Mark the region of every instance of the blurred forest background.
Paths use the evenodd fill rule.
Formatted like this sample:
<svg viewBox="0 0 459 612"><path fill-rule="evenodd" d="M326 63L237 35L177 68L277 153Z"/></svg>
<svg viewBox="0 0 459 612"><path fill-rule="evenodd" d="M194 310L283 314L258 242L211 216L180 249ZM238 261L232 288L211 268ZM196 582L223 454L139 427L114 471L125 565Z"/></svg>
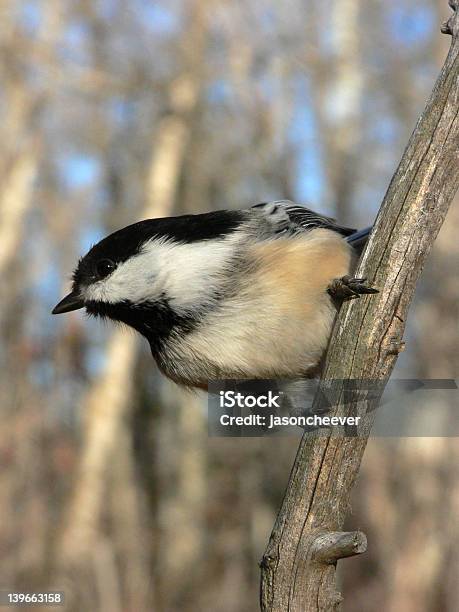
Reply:
<svg viewBox="0 0 459 612"><path fill-rule="evenodd" d="M127 330L85 319L80 312L52 318L49 311L68 289L70 274L79 256L106 233L142 218L247 206L266 199L292 198L355 226L370 225L447 51L450 39L440 34L440 24L449 14L446 0L129 0L2 0L0 7L0 315L1 335L0 358L0 508L1 588L66 589L67 610L104 612L175 611L251 612L258 608L258 565L280 503L299 439L207 438L206 395L185 393L158 375L146 343ZM369 552L339 565L339 576L345 597L344 611L435 612L459 609L459 444L455 438L381 439L370 440L353 500L353 513L348 525L361 527L369 536ZM396 376L453 379L458 373L458 215L457 201L438 239L419 286Z"/></svg>

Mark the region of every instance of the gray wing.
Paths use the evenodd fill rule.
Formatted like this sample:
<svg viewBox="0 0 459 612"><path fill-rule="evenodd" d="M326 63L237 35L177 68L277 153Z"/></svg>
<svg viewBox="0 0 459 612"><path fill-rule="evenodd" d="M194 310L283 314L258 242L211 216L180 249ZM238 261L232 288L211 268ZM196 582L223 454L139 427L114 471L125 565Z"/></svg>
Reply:
<svg viewBox="0 0 459 612"><path fill-rule="evenodd" d="M270 202L261 203L254 206L250 209L260 216L270 230L272 234L278 235L287 234L293 235L297 233L310 231L314 229L321 228L329 229L346 236L353 234L357 230L342 226L336 223L334 219L315 212L307 208L296 204L288 200L279 200Z"/></svg>

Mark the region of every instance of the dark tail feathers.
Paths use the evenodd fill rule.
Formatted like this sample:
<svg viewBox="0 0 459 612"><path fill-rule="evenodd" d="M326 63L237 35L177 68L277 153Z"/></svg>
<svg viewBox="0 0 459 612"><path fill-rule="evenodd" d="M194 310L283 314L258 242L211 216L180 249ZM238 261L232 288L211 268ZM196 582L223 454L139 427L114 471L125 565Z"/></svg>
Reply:
<svg viewBox="0 0 459 612"><path fill-rule="evenodd" d="M363 229L355 232L346 238L347 242L352 245L355 250L360 254L364 247L373 228L372 226Z"/></svg>

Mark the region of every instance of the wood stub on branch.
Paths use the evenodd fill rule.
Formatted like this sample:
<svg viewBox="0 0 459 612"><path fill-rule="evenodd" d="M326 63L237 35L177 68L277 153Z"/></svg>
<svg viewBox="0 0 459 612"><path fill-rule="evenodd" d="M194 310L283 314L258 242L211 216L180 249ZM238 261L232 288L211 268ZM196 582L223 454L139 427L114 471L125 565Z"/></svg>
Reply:
<svg viewBox="0 0 459 612"><path fill-rule="evenodd" d="M314 532L307 535L307 540L301 550L306 555L297 559L297 573L298 579L304 579L304 571L307 567L307 578L302 585L301 598L295 598L293 607L275 608L285 610L289 609L304 612L312 610L333 610L337 609L343 598L333 585L333 577L336 563L339 559L357 555L366 551L367 543L366 537L361 531L351 532ZM275 553L266 553L260 564L268 579L274 577L279 559ZM275 583L265 584L265 590L261 592L262 597L275 587ZM308 607L312 601L316 607Z"/></svg>
<svg viewBox="0 0 459 612"><path fill-rule="evenodd" d="M313 561L328 564L335 564L339 559L353 556L364 553L367 548L367 539L364 533L360 531L354 531L352 532L330 532L317 536L311 547L311 557Z"/></svg>
<svg viewBox="0 0 459 612"><path fill-rule="evenodd" d="M449 0L449 5L453 11L453 15L442 25L441 32L447 34L454 36L458 36L459 32L459 0Z"/></svg>
<svg viewBox="0 0 459 612"><path fill-rule="evenodd" d="M367 413L376 407L365 401L345 400L344 380L372 381L380 396L403 347L403 335L407 314L419 275L459 185L458 145L459 141L459 25L458 0L449 2L455 13L442 28L452 35L452 43L444 65L427 104L416 126L383 201L374 229L355 275L370 279L380 291L378 295L355 300L343 306L338 315L323 368L323 381L313 407L313 411L321 411L321 393L332 380L334 414L349 416ZM308 612L335 610L342 599L335 586L335 564L338 559L365 551L365 535L343 534L342 529L349 507L350 492L357 476L371 426L370 418L363 434L353 437L303 435L284 498L261 565L261 608L263 612Z"/></svg>

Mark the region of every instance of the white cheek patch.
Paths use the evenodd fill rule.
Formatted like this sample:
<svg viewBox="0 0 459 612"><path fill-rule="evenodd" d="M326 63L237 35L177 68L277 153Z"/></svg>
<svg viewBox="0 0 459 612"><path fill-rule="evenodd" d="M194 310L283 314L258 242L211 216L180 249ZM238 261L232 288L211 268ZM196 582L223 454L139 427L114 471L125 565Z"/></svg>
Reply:
<svg viewBox="0 0 459 612"><path fill-rule="evenodd" d="M185 244L178 244L171 241L154 239L145 244L140 253L120 264L108 278L93 283L84 290L85 299L110 303L118 303L125 300L135 303L158 300L164 295L175 309L186 309L206 302L213 286L218 287L235 252L235 244L237 240L234 234L226 238Z"/></svg>

